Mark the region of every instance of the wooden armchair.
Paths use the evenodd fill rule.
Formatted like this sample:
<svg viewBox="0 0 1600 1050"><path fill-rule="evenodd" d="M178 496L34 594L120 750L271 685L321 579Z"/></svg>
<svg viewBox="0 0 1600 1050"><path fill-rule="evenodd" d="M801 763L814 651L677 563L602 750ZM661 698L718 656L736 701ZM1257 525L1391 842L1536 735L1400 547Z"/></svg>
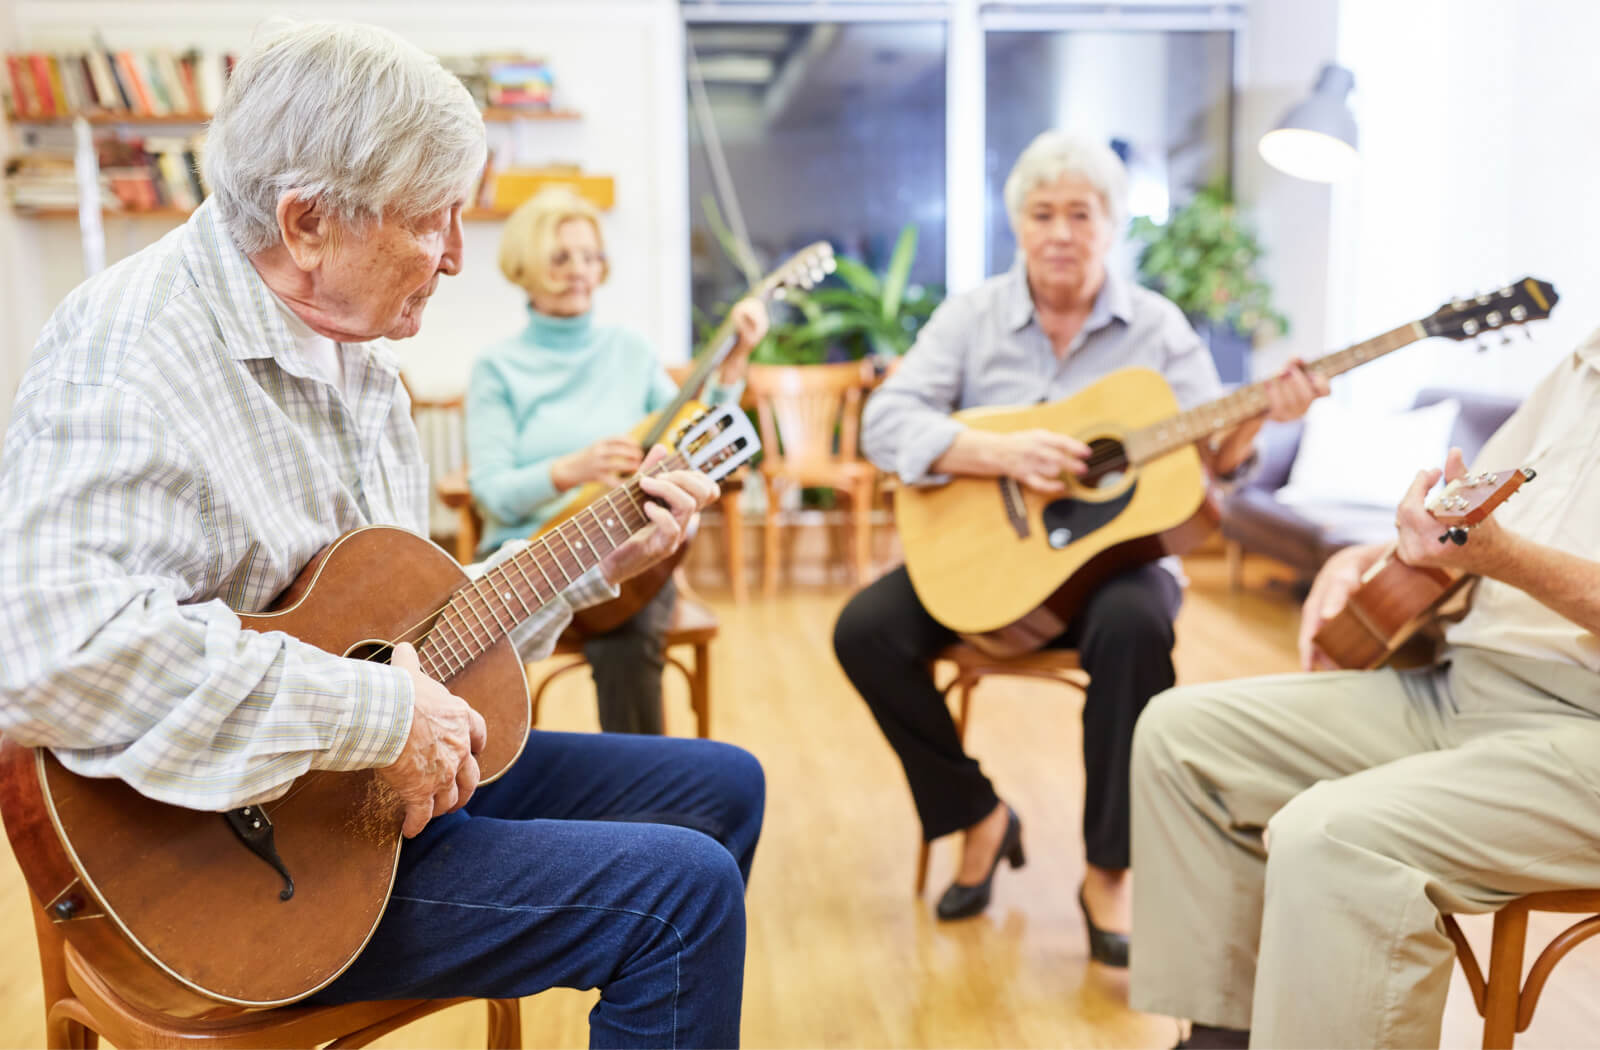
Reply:
<svg viewBox="0 0 1600 1050"><path fill-rule="evenodd" d="M774 595L777 589L781 492L790 487L827 487L843 494L850 503L851 542L850 562L855 585L867 583L871 559L871 518L877 470L859 455L858 440L863 395L875 382L874 371L869 361L805 366L750 366L746 394L756 406L764 453L760 467L767 494L763 540L763 594Z"/></svg>

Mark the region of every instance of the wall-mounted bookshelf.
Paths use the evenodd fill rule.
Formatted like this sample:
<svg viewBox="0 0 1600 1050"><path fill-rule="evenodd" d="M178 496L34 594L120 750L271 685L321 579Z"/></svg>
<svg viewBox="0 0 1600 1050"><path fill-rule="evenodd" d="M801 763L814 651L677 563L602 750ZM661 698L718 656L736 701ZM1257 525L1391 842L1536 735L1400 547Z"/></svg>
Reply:
<svg viewBox="0 0 1600 1050"><path fill-rule="evenodd" d="M104 209L101 214L108 219L145 219L170 221L187 219L191 213L188 209L163 207L147 209ZM15 213L18 218L44 220L77 220L79 216L77 208L19 208ZM500 221L509 216L510 210L491 208L469 208L462 213L465 221Z"/></svg>
<svg viewBox="0 0 1600 1050"><path fill-rule="evenodd" d="M482 110L483 119L488 123L512 123L522 121L577 121L582 119L582 115L579 111L567 109L554 109L548 110L526 109L512 107L490 106Z"/></svg>
<svg viewBox="0 0 1600 1050"><path fill-rule="evenodd" d="M207 122L210 118L208 114L184 113L161 115L138 115L123 113L98 112L83 115L87 122L94 126L152 126L197 125ZM19 127L70 126L76 118L76 115L25 118L7 113L8 122Z"/></svg>

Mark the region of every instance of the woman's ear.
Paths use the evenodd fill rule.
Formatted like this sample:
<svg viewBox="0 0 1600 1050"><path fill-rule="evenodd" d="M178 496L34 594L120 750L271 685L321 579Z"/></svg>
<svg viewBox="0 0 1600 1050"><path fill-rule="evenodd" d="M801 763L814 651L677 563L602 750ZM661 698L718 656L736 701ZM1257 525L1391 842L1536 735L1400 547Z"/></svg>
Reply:
<svg viewBox="0 0 1600 1050"><path fill-rule="evenodd" d="M314 270L326 259L333 246L333 232L330 220L319 207L316 199L306 199L290 191L281 195L278 201L276 215L283 244L297 268L306 272Z"/></svg>

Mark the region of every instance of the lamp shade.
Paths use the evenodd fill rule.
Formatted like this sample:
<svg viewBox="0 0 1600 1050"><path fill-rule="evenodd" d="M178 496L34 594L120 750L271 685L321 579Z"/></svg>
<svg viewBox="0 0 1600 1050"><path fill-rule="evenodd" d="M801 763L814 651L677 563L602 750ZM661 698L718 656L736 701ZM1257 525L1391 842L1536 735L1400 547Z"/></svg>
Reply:
<svg viewBox="0 0 1600 1050"><path fill-rule="evenodd" d="M1323 66L1311 95L1288 111L1275 128L1261 138L1258 149L1263 159L1276 168L1294 176L1318 182L1335 182L1352 172L1358 162L1356 121L1346 101L1354 82L1353 74L1341 65L1330 64Z"/></svg>

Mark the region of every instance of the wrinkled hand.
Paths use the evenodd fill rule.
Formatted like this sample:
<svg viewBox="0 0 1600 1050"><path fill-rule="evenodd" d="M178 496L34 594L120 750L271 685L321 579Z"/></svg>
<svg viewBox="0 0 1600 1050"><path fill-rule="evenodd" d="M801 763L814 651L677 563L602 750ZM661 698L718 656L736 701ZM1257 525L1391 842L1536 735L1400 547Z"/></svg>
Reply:
<svg viewBox="0 0 1600 1050"><path fill-rule="evenodd" d="M588 481L598 481L613 487L620 483L621 479L639 468L644 455L638 443L627 435L603 438L587 447L556 460L551 469L551 478L558 490L564 491Z"/></svg>
<svg viewBox="0 0 1600 1050"><path fill-rule="evenodd" d="M609 582L616 584L634 576L676 551L693 528L698 510L714 500L719 493L717 485L701 472L690 470L670 471L651 477L647 473L668 454L666 447L658 445L651 450L640 469L640 488L653 499L644 502L643 510L650 523L605 557L601 563L602 573Z"/></svg>
<svg viewBox="0 0 1600 1050"><path fill-rule="evenodd" d="M1280 422L1286 422L1301 418L1315 399L1329 395L1328 379L1318 374L1310 373L1302 359L1296 358L1290 361L1278 375L1267 381L1265 388L1268 404L1267 418Z"/></svg>
<svg viewBox="0 0 1600 1050"><path fill-rule="evenodd" d="M1090 453L1089 447L1075 438L1045 429L1032 429L1005 434L992 435L1002 474L1013 478L1028 488L1046 494L1058 494L1065 491L1063 476L1067 474L1080 475L1086 473L1086 461Z"/></svg>
<svg viewBox="0 0 1600 1050"><path fill-rule="evenodd" d="M376 771L406 805L402 833L407 839L420 833L431 819L459 808L471 797L479 782L477 756L486 744L486 725L481 715L421 670L416 651L409 642L396 645L390 663L410 675L414 689L412 722L405 745L395 762Z"/></svg>
<svg viewBox="0 0 1600 1050"><path fill-rule="evenodd" d="M738 302L730 313L739 338L732 353L736 356L746 356L760 343L769 330L769 320L767 310L761 301L749 297Z"/></svg>
<svg viewBox="0 0 1600 1050"><path fill-rule="evenodd" d="M1298 644L1300 665L1303 670L1332 669L1335 665L1313 645L1313 638L1322 625L1340 612L1368 569L1382 557L1388 547L1382 544L1370 544L1342 549L1329 558L1317 575L1302 607Z"/></svg>
<svg viewBox="0 0 1600 1050"><path fill-rule="evenodd" d="M1430 469L1419 472L1398 509L1395 522L1397 530L1396 552L1402 562L1420 568L1436 568L1468 573L1478 572L1503 546L1507 535L1492 516L1471 527L1467 543L1459 546L1451 542L1439 542L1447 528L1428 512L1425 503L1427 494L1442 476L1447 483L1466 475L1466 469L1460 448L1451 448L1444 470Z"/></svg>

